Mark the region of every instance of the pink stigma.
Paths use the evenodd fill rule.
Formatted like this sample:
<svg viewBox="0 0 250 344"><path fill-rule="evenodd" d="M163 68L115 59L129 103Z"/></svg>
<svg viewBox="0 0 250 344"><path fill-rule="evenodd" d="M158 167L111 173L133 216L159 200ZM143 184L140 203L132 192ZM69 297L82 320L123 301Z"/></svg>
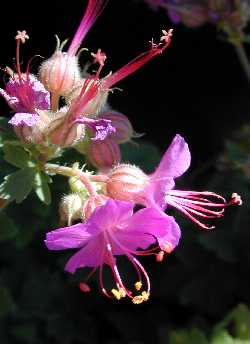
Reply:
<svg viewBox="0 0 250 344"><path fill-rule="evenodd" d="M98 49L96 53L91 53L91 54L94 59L93 64L98 63L99 65L99 67L96 73L96 77L99 78L100 73L104 65L104 63L107 57L105 53L100 50L102 49Z"/></svg>

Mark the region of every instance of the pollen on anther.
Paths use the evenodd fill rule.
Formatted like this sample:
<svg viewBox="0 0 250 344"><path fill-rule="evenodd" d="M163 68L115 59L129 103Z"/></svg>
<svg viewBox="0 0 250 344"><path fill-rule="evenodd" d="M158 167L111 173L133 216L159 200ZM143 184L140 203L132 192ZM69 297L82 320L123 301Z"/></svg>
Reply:
<svg viewBox="0 0 250 344"><path fill-rule="evenodd" d="M115 290L117 289L112 289L111 291L114 296L117 300L120 300L122 296L120 292L121 291Z"/></svg>
<svg viewBox="0 0 250 344"><path fill-rule="evenodd" d="M139 281L135 283L135 288L138 292L142 287L142 283L143 282Z"/></svg>

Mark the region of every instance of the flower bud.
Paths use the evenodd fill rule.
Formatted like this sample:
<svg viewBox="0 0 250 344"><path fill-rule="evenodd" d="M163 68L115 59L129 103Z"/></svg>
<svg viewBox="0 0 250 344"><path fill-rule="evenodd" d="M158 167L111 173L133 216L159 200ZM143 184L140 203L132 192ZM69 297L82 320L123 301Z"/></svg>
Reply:
<svg viewBox="0 0 250 344"><path fill-rule="evenodd" d="M105 106L107 102L108 92L100 89L94 98L87 103L83 110L85 115L98 115L102 110ZM65 100L68 105L72 105L77 100L80 95L86 79L83 79L79 81L69 93L65 95ZM90 83L85 92L92 86L91 83ZM80 96L82 97L85 95L83 94Z"/></svg>
<svg viewBox="0 0 250 344"><path fill-rule="evenodd" d="M90 161L95 167L100 168L110 168L120 162L121 158L120 148L116 142L110 138L106 138L105 140L97 141L90 141L89 147L88 150L88 157Z"/></svg>
<svg viewBox="0 0 250 344"><path fill-rule="evenodd" d="M48 134L50 142L56 145L63 147L72 146L79 141L82 140L85 134L85 125L80 123L76 123L72 122L67 113L67 108L64 108L55 114L53 119L52 119L48 129Z"/></svg>
<svg viewBox="0 0 250 344"><path fill-rule="evenodd" d="M67 223L68 226L71 225L74 220L77 220L81 218L83 203L82 198L77 194L72 193L63 197L59 206L60 222L61 224Z"/></svg>
<svg viewBox="0 0 250 344"><path fill-rule="evenodd" d="M97 194L96 196L92 196L88 198L85 202L83 206L82 213L82 218L83 220L87 220L98 206L104 205L109 198L106 196L101 194L99 195Z"/></svg>
<svg viewBox="0 0 250 344"><path fill-rule="evenodd" d="M120 200L128 201L132 201L136 203L142 203L143 196L143 192L149 180L149 177L141 171L138 167L127 164L122 164L117 166L110 172L108 182L107 180L106 187L107 195L112 198Z"/></svg>
<svg viewBox="0 0 250 344"><path fill-rule="evenodd" d="M133 129L131 124L128 118L124 115L120 113L113 111L108 111L110 112L105 112L101 114L100 118L111 120L112 125L116 130L115 132L110 135L110 137L114 139L117 143L124 143L130 140L133 136Z"/></svg>
<svg viewBox="0 0 250 344"><path fill-rule="evenodd" d="M39 73L40 79L47 90L60 96L63 96L71 91L71 90L80 79L80 70L78 65L78 61L76 56L72 56L66 53L59 50L56 50L54 54L50 58L43 62L40 68Z"/></svg>

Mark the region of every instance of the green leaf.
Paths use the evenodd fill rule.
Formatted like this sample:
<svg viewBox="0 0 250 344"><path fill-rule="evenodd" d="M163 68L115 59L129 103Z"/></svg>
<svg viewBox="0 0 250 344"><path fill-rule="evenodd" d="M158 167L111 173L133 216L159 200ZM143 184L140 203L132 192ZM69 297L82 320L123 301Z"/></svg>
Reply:
<svg viewBox="0 0 250 344"><path fill-rule="evenodd" d="M30 161L30 157L29 155L21 145L20 147L20 143L15 141L6 141L3 147L4 155L4 159L9 163L17 167L22 168L28 167L31 166L32 162Z"/></svg>
<svg viewBox="0 0 250 344"><path fill-rule="evenodd" d="M233 332L236 337L240 339L249 340L250 342L250 310L247 306L243 304L240 304L232 310L232 311L214 328L218 330L223 329L230 326L231 329L233 323Z"/></svg>
<svg viewBox="0 0 250 344"><path fill-rule="evenodd" d="M194 328L189 331L185 330L183 331L173 332L170 334L169 343L172 344L208 344L208 341L202 331L196 328Z"/></svg>
<svg viewBox="0 0 250 344"><path fill-rule="evenodd" d="M51 194L50 189L48 183L50 182L50 178L43 172L37 172L35 176L35 180L34 187L36 193L39 199L44 203L48 205L51 203Z"/></svg>
<svg viewBox="0 0 250 344"><path fill-rule="evenodd" d="M4 144L5 140L8 140L15 139L15 136L9 124L8 123L8 119L3 117L0 117L0 146L1 148Z"/></svg>
<svg viewBox="0 0 250 344"><path fill-rule="evenodd" d="M11 218L9 218L7 214L3 212L1 212L0 215L0 242L3 241L11 239L17 235L18 231L18 230L15 224Z"/></svg>
<svg viewBox="0 0 250 344"><path fill-rule="evenodd" d="M0 185L0 198L7 199L10 201L16 200L17 203L21 203L28 195L31 191L33 187L36 172L34 168L25 168L9 175L4 178L4 182Z"/></svg>
<svg viewBox="0 0 250 344"><path fill-rule="evenodd" d="M211 342L211 344L235 344L234 338L230 336L227 331L223 330L219 331L217 331L213 336Z"/></svg>
<svg viewBox="0 0 250 344"><path fill-rule="evenodd" d="M8 289L4 287L0 287L0 317L3 317L7 315L15 309L15 305L12 297Z"/></svg>

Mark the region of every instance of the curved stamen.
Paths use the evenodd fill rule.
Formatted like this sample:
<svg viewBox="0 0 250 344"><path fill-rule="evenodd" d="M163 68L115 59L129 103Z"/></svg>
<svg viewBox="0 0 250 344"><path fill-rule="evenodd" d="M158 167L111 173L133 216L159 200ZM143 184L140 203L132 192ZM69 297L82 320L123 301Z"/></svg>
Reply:
<svg viewBox="0 0 250 344"><path fill-rule="evenodd" d="M201 227L205 229L211 229L215 226L208 226L199 221L193 215L205 218L218 218L223 216L224 211L225 207L235 204L241 204L242 202L240 198L237 194L233 194L230 201L228 202L221 196L212 192L207 191L203 192L187 191L176 190L172 190L167 193L165 197L166 203L178 209L193 221ZM216 198L222 201L223 203L213 202L209 199L203 197L206 196ZM208 208L223 208L220 210L212 210Z"/></svg>

